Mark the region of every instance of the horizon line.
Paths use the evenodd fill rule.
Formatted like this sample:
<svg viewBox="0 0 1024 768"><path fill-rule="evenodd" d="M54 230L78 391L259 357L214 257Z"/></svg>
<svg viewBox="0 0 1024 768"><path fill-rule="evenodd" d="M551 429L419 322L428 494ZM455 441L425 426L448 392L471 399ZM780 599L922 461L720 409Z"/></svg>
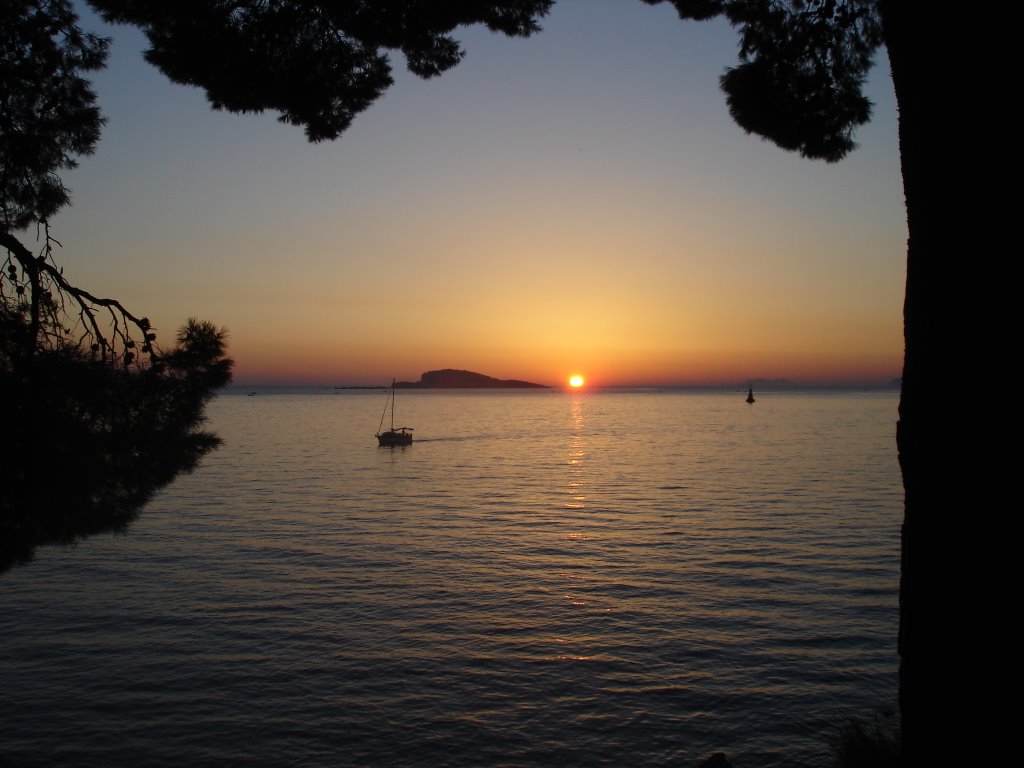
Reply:
<svg viewBox="0 0 1024 768"><path fill-rule="evenodd" d="M835 389L864 388L898 389L901 384L901 377L894 377L886 381L801 382L785 379L752 379L734 382L674 383L637 383L587 384L580 390L637 389L723 389L744 388L751 386L764 390L801 389ZM391 386L390 382L375 384L340 384L321 382L280 381L276 382L230 382L224 389L244 389L282 387L320 389L385 389ZM407 387L427 391L451 389L507 389L524 390L520 387ZM538 384L538 388L555 390L570 389L566 384Z"/></svg>

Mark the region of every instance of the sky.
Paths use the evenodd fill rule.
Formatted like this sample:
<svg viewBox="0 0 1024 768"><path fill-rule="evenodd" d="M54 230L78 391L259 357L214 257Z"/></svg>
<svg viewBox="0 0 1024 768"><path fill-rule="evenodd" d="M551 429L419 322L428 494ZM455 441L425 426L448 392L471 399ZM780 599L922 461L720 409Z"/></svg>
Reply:
<svg viewBox="0 0 1024 768"><path fill-rule="evenodd" d="M737 36L724 22L682 22L668 4L652 8L636 0L560 0L532 39L506 38L475 27L459 32L467 57L446 75L426 82L405 72L401 54L393 56L396 84L336 141L310 145L300 128L279 124L274 114L240 115L212 111L200 90L173 85L141 59L146 40L135 28L105 26L83 7L83 26L114 38L109 66L93 80L107 123L97 151L64 177L74 203L53 219L51 232L63 245L57 257L71 281L151 319L165 345L189 316L227 327L238 384L366 385L417 379L422 371L453 367L558 386L575 372L594 385L703 385L782 377L801 383L883 383L900 375L906 234L894 98L883 51L868 82L875 118L856 135L860 148L837 165L806 160L744 133L729 116L717 79L736 60Z"/></svg>

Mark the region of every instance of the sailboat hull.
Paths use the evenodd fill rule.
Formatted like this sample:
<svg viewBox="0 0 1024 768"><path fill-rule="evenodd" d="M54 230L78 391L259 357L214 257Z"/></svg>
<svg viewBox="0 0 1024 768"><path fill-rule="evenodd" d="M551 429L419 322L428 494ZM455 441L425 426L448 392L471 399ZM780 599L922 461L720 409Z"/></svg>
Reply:
<svg viewBox="0 0 1024 768"><path fill-rule="evenodd" d="M379 446L396 446L409 445L414 441L411 432L405 431L405 427L398 430L390 430L376 435Z"/></svg>

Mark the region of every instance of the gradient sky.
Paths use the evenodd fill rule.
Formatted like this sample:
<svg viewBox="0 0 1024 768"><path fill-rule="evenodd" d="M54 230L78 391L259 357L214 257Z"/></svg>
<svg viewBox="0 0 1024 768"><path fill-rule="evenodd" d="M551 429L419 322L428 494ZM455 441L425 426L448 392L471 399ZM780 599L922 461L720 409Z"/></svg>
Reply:
<svg viewBox="0 0 1024 768"><path fill-rule="evenodd" d="M65 177L74 203L51 222L67 277L96 294L118 297L132 312L150 317L166 344L188 316L228 327L238 383L378 384L446 366L558 385L578 370L593 384L694 384L783 377L802 382L883 382L900 375L906 231L892 90L883 53L868 84L875 119L858 133L859 150L834 166L802 159L744 133L729 118L717 77L736 60L737 35L724 23L681 22L669 5L651 8L636 0L560 0L533 39L508 39L474 27L460 34L468 56L439 80L424 81L407 74L400 55L394 57L396 85L335 142L309 145L300 129L276 123L275 115L243 116L211 111L201 91L173 85L140 59L146 41L134 28L104 26L84 10L83 25L114 37L110 66L94 80L108 122L97 152Z"/></svg>

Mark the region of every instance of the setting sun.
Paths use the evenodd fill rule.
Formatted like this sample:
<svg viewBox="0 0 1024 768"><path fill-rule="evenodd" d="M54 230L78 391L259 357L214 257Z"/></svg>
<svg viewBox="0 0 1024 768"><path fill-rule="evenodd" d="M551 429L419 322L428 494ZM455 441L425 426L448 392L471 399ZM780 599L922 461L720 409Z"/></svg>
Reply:
<svg viewBox="0 0 1024 768"><path fill-rule="evenodd" d="M575 373L574 375L570 376L568 382L571 387L576 388L582 387L585 382L584 377Z"/></svg>

